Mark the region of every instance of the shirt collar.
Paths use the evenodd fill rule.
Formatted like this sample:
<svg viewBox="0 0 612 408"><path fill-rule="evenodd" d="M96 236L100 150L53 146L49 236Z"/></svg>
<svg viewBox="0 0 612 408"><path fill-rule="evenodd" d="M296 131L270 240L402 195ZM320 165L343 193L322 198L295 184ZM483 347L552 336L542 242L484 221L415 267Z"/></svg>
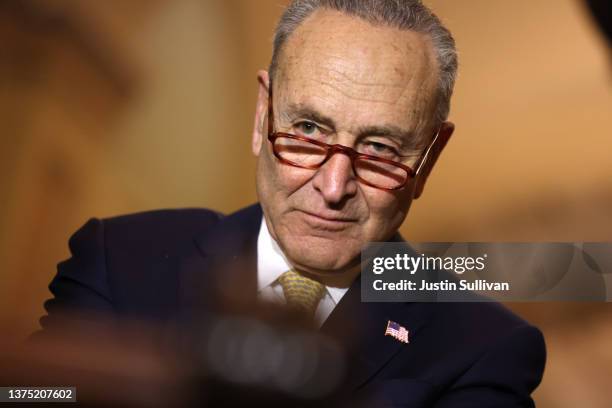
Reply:
<svg viewBox="0 0 612 408"><path fill-rule="evenodd" d="M330 295L332 298L335 304L338 304L341 299L348 290L348 288L338 287L333 287L327 286L327 290Z"/></svg>
<svg viewBox="0 0 612 408"><path fill-rule="evenodd" d="M264 218L262 217L261 226L259 232L257 244L257 268L258 292L273 284L281 274L292 268L292 267L285 257L275 240L271 237Z"/></svg>

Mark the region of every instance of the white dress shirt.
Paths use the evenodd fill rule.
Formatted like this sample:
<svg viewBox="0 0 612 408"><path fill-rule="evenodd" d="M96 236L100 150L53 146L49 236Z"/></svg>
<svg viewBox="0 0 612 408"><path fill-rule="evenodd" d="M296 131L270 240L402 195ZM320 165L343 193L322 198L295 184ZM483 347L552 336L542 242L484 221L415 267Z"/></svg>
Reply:
<svg viewBox="0 0 612 408"><path fill-rule="evenodd" d="M282 251L276 242L271 236L269 232L265 220L262 216L262 220L257 243L257 271L258 293L259 298L266 301L285 304L283 289L278 280L281 274L293 268L287 260ZM348 290L348 288L342 288L326 286L326 291L315 312L315 321L319 328L324 323L340 300Z"/></svg>

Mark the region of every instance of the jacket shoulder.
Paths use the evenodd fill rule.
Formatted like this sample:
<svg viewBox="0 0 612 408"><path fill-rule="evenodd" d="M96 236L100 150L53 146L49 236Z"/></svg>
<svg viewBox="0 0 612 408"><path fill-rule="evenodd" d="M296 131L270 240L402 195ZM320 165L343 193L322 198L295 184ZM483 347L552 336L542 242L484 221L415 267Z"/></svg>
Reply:
<svg viewBox="0 0 612 408"><path fill-rule="evenodd" d="M141 212L102 219L101 222L104 226L105 241L108 246L106 250L119 250L123 249L133 251L138 250L150 253L161 252L175 254L179 254L184 246L190 246L194 237L212 227L223 217L221 213L207 209L191 208L183 209L165 209Z"/></svg>
<svg viewBox="0 0 612 408"><path fill-rule="evenodd" d="M530 395L540 382L543 374L546 358L546 346L542 332L509 310L505 306L495 302L455 304L453 308L446 308L446 318L441 320L448 330L444 335L453 340L453 352L443 353L446 364L454 365L460 375L456 376L447 376L444 382L445 393L436 406L444 407L459 406L466 406L470 404L493 406L516 406L533 407L534 403Z"/></svg>
<svg viewBox="0 0 612 408"><path fill-rule="evenodd" d="M504 305L493 301L483 301L481 302L449 303L438 303L434 306L436 310L436 326L439 330L444 331L458 341L462 340L469 344L477 344L481 343L488 344L492 341L502 338L517 329L531 325Z"/></svg>
<svg viewBox="0 0 612 408"><path fill-rule="evenodd" d="M70 258L58 264L58 272L49 287L54 297L46 302L45 306L51 318L65 311L83 312L90 311L111 314L141 303L148 305L161 298L163 288L176 286L176 278L171 274L163 273L169 265L168 261L195 250L194 238L199 234L215 225L222 216L216 212L204 209L168 209L142 212L102 219L92 218L69 239Z"/></svg>

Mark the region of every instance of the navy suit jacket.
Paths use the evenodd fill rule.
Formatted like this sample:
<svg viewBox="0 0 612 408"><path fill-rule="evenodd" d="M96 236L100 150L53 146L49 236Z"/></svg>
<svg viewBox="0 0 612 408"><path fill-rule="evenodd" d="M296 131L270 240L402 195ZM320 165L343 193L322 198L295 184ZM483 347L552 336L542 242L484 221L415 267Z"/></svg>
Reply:
<svg viewBox="0 0 612 408"><path fill-rule="evenodd" d="M349 384L355 398L375 395L390 406L481 407L529 407L534 405L530 395L541 380L545 361L545 347L542 333L497 303L362 303L360 299L360 279L357 279L333 311L320 330L350 348L355 364ZM193 305L216 298L223 288L240 287L243 296L256 298L256 243L262 216L260 205L254 205L226 217L205 209L160 210L100 220L92 219L73 235L69 243L72 257L58 265L58 273L49 286L54 296L44 304L48 314L41 319L43 333L59 328L64 316L70 311L167 322L195 313ZM390 319L410 330L410 342L405 344L383 334ZM226 268L220 273L215 266L239 261L251 268L246 273L243 268ZM352 321L352 331L338 330Z"/></svg>

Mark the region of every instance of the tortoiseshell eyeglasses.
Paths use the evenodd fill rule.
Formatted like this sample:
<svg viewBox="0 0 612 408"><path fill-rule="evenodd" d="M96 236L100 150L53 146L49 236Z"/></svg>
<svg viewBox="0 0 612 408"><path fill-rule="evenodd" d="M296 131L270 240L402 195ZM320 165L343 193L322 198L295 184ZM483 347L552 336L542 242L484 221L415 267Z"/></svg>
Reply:
<svg viewBox="0 0 612 408"><path fill-rule="evenodd" d="M350 158L355 177L362 183L372 187L384 190L398 190L404 187L410 178L416 178L420 172L428 156L438 137L438 130L432 140L421 155L415 166L416 170L402 163L372 155L361 153L349 147L338 144L332 145L300 135L274 131L273 107L272 98L272 82L269 86L268 113L268 139L272 144L274 154L280 162L295 167L316 170L322 166L336 153L343 153Z"/></svg>

